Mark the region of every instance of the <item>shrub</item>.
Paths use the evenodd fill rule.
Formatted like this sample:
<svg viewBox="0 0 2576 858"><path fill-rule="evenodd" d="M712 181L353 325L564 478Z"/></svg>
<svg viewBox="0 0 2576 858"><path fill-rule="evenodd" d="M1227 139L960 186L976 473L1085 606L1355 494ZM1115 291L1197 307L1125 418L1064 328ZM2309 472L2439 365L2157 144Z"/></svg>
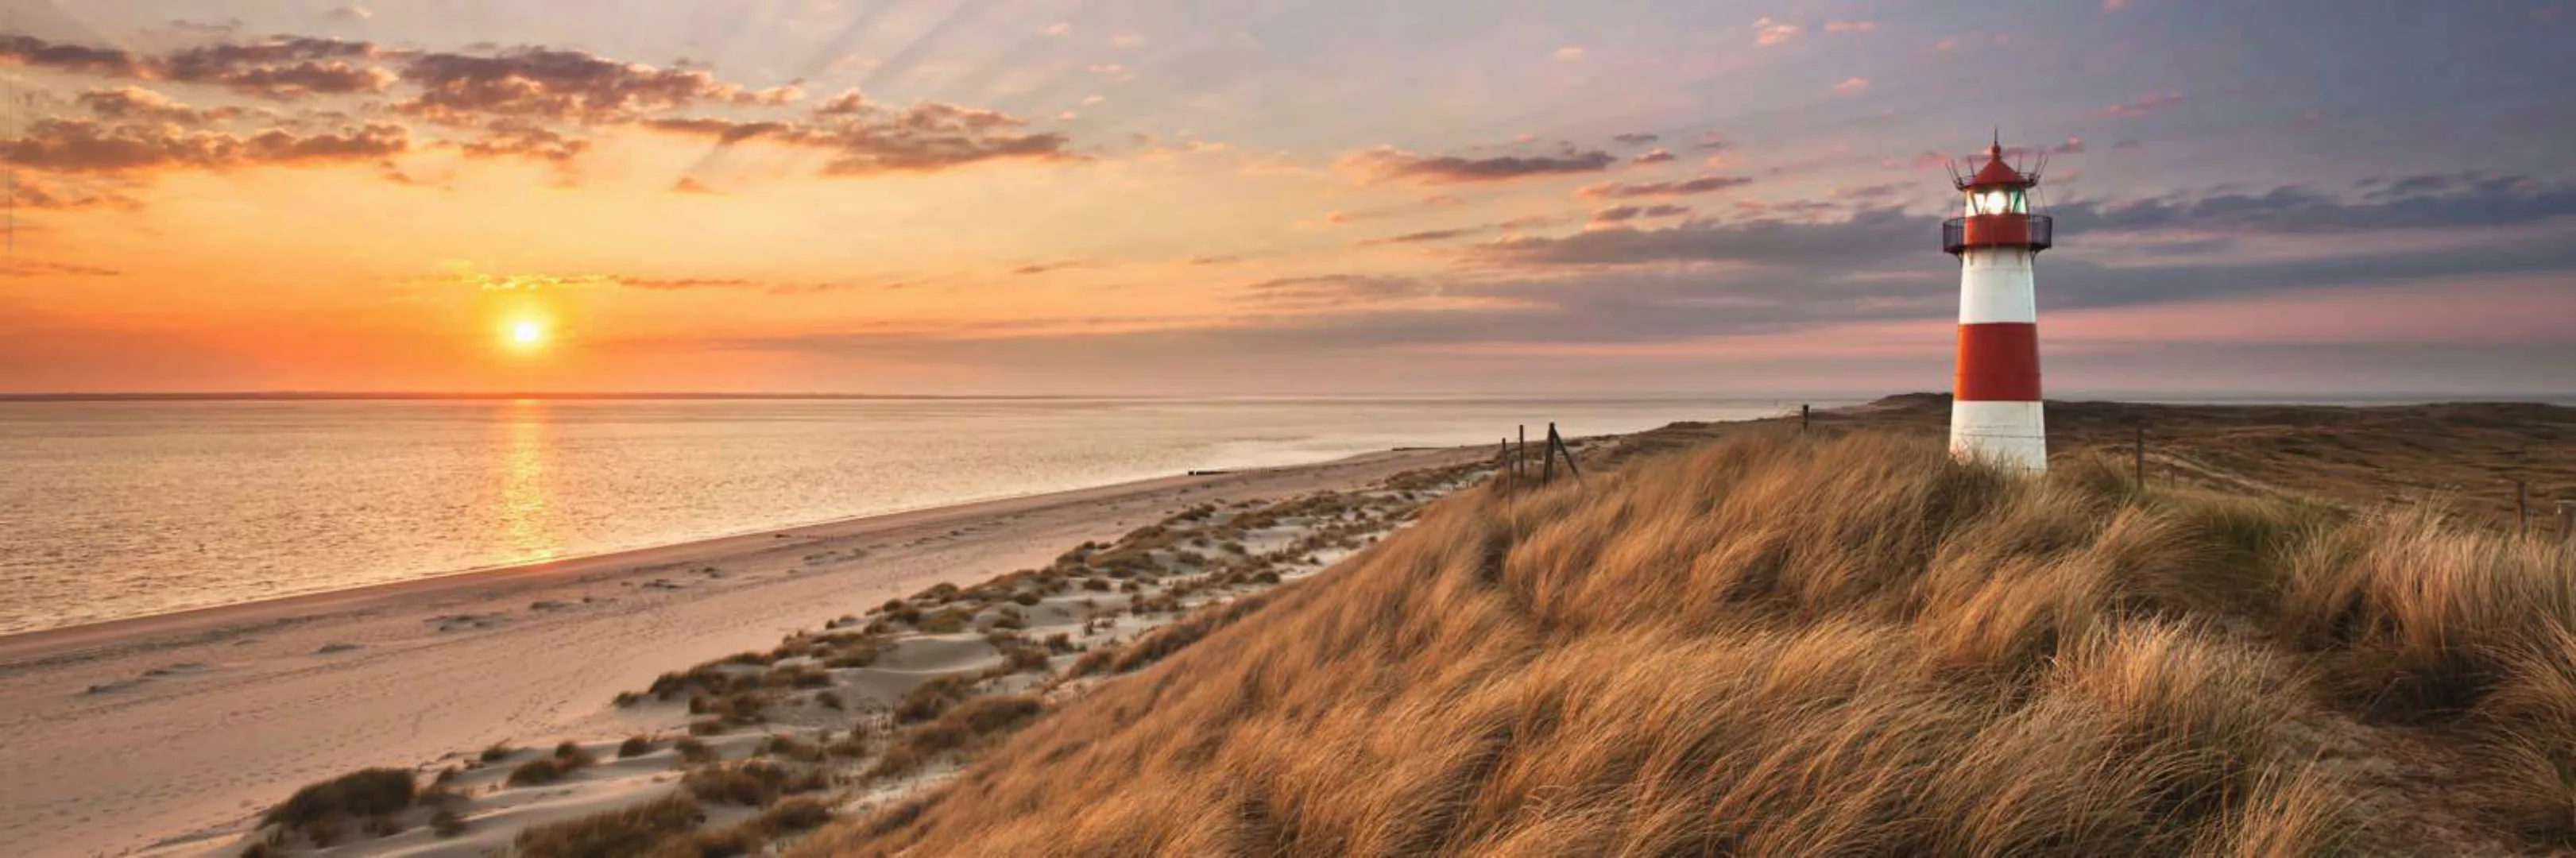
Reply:
<svg viewBox="0 0 2576 858"><path fill-rule="evenodd" d="M814 829L831 821L835 815L828 804L810 797L796 797L783 800L764 812L748 825L772 837L784 834Z"/></svg>
<svg viewBox="0 0 2576 858"><path fill-rule="evenodd" d="M966 697L974 681L968 677L951 675L932 679L915 688L895 707L894 713L898 721L907 722L925 721L936 717L958 701Z"/></svg>
<svg viewBox="0 0 2576 858"><path fill-rule="evenodd" d="M650 753L655 749L657 742L653 737L645 735L635 735L627 738L618 746L618 754L621 759L644 755Z"/></svg>
<svg viewBox="0 0 2576 858"><path fill-rule="evenodd" d="M921 632L933 634L949 634L963 631L969 626L972 616L968 611L952 607L922 617L916 625Z"/></svg>
<svg viewBox="0 0 2576 858"><path fill-rule="evenodd" d="M705 816L696 803L684 795L674 795L645 804L559 823L535 827L522 832L514 841L518 858L608 858L643 854L668 838L691 831L703 822Z"/></svg>
<svg viewBox="0 0 2576 858"><path fill-rule="evenodd" d="M573 759L550 757L529 761L513 769L506 780L506 784L513 787L549 785L560 781L582 767L581 763Z"/></svg>
<svg viewBox="0 0 2576 858"><path fill-rule="evenodd" d="M701 764L718 760L718 754L712 747L694 737L684 737L674 742L673 748L685 764Z"/></svg>
<svg viewBox="0 0 2576 858"><path fill-rule="evenodd" d="M586 767L596 763L596 757L575 742L568 740L560 743L553 752L554 758L570 763L575 767Z"/></svg>
<svg viewBox="0 0 2576 858"><path fill-rule="evenodd" d="M415 797L416 785L412 772L387 768L369 768L303 787L262 817L263 822L298 830L351 817L371 817L398 813L410 807Z"/></svg>
<svg viewBox="0 0 2576 858"><path fill-rule="evenodd" d="M464 819L452 809L442 808L430 817L428 824L435 836L444 839L459 836L467 830L468 826Z"/></svg>
<svg viewBox="0 0 2576 858"><path fill-rule="evenodd" d="M814 743L801 740L785 734L777 734L766 738L755 753L766 756L775 756L802 762L820 762L824 756L823 750Z"/></svg>
<svg viewBox="0 0 2576 858"><path fill-rule="evenodd" d="M766 760L752 760L732 765L694 770L684 775L681 782L683 789L703 801L754 807L766 806L782 795L816 791L828 785L824 776L815 772L794 772L783 766Z"/></svg>

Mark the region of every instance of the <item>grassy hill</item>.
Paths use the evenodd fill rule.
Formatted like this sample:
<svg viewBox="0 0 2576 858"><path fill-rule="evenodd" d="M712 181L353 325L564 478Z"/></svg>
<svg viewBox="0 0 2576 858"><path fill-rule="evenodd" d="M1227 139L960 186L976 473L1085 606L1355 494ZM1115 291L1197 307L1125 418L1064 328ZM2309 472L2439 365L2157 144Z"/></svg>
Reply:
<svg viewBox="0 0 2576 858"><path fill-rule="evenodd" d="M1159 663L1079 690L933 794L818 834L805 854L1887 854L2274 855L2359 853L2512 854L2565 846L2576 833L2576 570L2569 552L2413 507L2377 513L2331 492L2210 492L2199 479L2131 486L2121 465L2069 455L2042 481L1954 465L1900 404L1811 435L1745 429L1688 451L1640 456L1582 486L1464 492L1434 506L1419 523L1325 573L1202 617Z"/></svg>

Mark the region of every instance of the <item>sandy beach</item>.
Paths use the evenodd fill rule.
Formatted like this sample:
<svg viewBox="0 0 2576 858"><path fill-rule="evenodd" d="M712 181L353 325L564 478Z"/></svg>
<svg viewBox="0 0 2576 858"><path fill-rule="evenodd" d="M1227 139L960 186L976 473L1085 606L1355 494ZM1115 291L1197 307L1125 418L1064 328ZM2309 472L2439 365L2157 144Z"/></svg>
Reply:
<svg viewBox="0 0 2576 858"><path fill-rule="evenodd" d="M0 637L0 767L0 836L20 855L125 854L178 843L205 844L205 833L233 828L302 784L369 765L413 766L465 748L609 735L643 727L646 716L609 705L615 693L642 687L659 673L778 640L941 581L965 583L1045 563L1072 544L1112 537L1203 501L1267 499L1360 486L1405 471L1477 460L1484 449L1380 452L1314 465L1171 478L860 519L531 566Z"/></svg>

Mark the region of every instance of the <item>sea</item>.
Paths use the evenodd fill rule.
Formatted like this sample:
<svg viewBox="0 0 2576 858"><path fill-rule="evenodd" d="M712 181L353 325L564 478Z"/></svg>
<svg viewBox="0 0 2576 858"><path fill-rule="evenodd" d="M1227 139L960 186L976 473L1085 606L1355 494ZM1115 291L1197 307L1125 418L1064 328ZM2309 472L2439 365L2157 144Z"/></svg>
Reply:
<svg viewBox="0 0 2576 858"><path fill-rule="evenodd" d="M1736 420L1796 411L1797 401L1678 397L1508 399L1438 397L1393 399L293 399L0 402L0 635L552 560L849 518L1211 470L1310 463L1405 446L1486 444L1554 421L1567 436L1631 432L1683 420Z"/></svg>

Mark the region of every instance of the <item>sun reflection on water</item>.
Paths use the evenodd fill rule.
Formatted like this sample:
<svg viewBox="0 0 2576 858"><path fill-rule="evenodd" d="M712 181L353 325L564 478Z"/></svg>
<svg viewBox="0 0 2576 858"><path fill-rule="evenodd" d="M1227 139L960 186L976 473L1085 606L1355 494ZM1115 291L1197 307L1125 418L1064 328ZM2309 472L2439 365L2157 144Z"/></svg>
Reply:
<svg viewBox="0 0 2576 858"><path fill-rule="evenodd" d="M561 554L561 543L553 529L546 486L548 448L551 424L545 401L522 399L511 402L506 427L507 435L499 512L511 554L520 561L548 560Z"/></svg>

